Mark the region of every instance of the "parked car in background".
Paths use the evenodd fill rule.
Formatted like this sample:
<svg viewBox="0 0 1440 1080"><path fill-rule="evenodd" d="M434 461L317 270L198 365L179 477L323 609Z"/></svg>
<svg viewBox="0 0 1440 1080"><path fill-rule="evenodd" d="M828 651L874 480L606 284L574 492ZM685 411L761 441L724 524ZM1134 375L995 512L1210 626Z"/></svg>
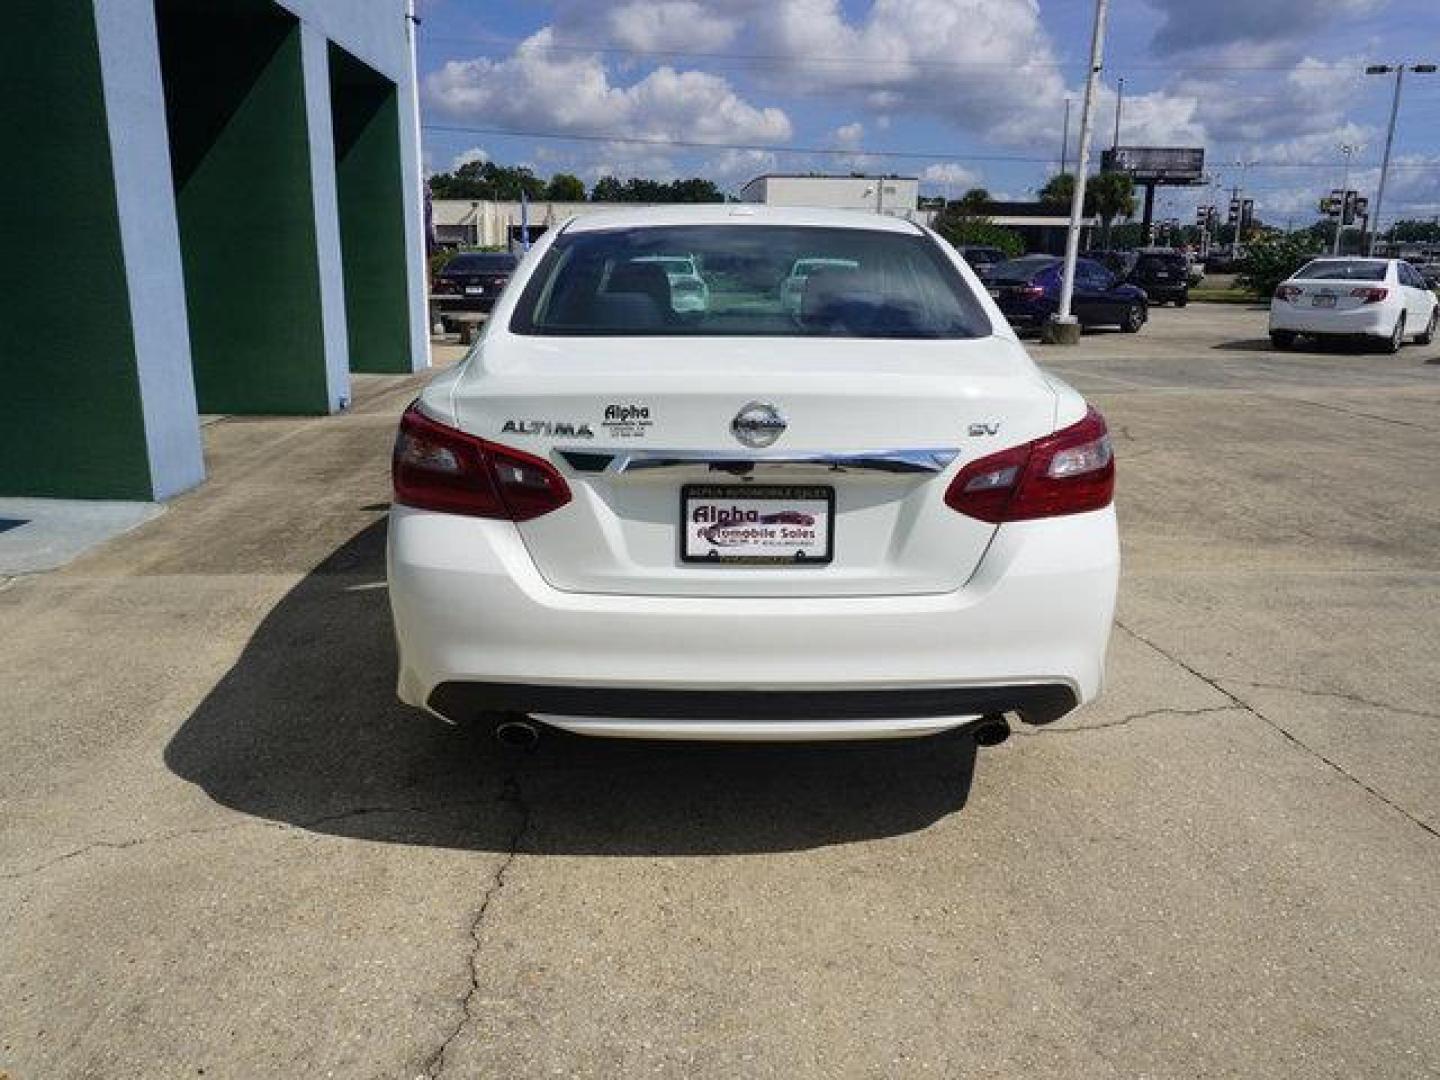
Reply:
<svg viewBox="0 0 1440 1080"><path fill-rule="evenodd" d="M432 278L431 300L438 308L442 324L448 332L452 327L452 320L447 317L460 312L489 313L518 265L517 256L502 252L462 252L449 260Z"/></svg>
<svg viewBox="0 0 1440 1080"><path fill-rule="evenodd" d="M1058 312L1063 259L1048 255L1028 255L989 266L984 280L990 294L1015 328L1038 328ZM1125 283L1103 265L1089 258L1078 258L1076 262L1071 311L1083 326L1114 325L1129 333L1139 332L1149 316L1146 292L1135 285Z"/></svg>
<svg viewBox="0 0 1440 1080"><path fill-rule="evenodd" d="M1186 255L1179 250L1168 248L1141 248L1134 251L1134 260L1124 280L1145 290L1150 303L1155 304L1169 302L1181 307L1188 303L1190 283L1190 263Z"/></svg>
<svg viewBox="0 0 1440 1080"><path fill-rule="evenodd" d="M1005 251L997 247L986 245L962 245L957 249L966 262L978 273L988 266L1004 261L1009 257Z"/></svg>
<svg viewBox="0 0 1440 1080"><path fill-rule="evenodd" d="M1440 290L1440 262L1428 262L1423 264L1412 264L1424 280L1429 288L1433 290Z"/></svg>
<svg viewBox="0 0 1440 1080"><path fill-rule="evenodd" d="M494 724L501 739L531 739L541 726L606 737L751 740L894 738L970 728L993 731L1010 711L1035 724L1057 719L1100 693L1119 575L1112 447L1103 418L1073 389L1037 368L951 246L905 219L845 211L714 204L585 214L542 236L468 361L439 375L403 415L394 451L387 581L398 646L398 696L452 721ZM665 274L644 259L674 251L693 252L700 267L727 267L726 302L699 314L676 313L655 297ZM785 267L807 270L798 316L780 296L775 279Z"/></svg>
<svg viewBox="0 0 1440 1080"><path fill-rule="evenodd" d="M829 258L802 258L794 261L788 274L780 284L780 298L782 306L786 311L796 315L800 313L805 288L809 277L818 271L829 270L856 270L859 264L852 260Z"/></svg>
<svg viewBox="0 0 1440 1080"><path fill-rule="evenodd" d="M1275 348L1289 348L1299 336L1360 338L1387 352L1396 353L1408 337L1427 345L1435 338L1440 302L1417 270L1404 260L1354 257L1313 259L1275 289L1270 308L1269 335Z"/></svg>
<svg viewBox="0 0 1440 1080"><path fill-rule="evenodd" d="M664 271L670 284L672 310L679 312L702 312L708 310L710 301L709 287L697 267L694 257L690 255L659 255L641 257L634 262L654 264Z"/></svg>

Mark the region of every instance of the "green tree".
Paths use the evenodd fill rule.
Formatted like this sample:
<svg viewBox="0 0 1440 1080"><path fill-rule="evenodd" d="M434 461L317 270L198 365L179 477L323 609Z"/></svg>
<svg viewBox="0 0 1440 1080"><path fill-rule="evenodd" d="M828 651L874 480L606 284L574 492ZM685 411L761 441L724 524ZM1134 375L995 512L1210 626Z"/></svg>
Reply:
<svg viewBox="0 0 1440 1080"><path fill-rule="evenodd" d="M597 179L590 192L590 200L597 202L614 202L623 201L624 187L615 177L607 175Z"/></svg>
<svg viewBox="0 0 1440 1080"><path fill-rule="evenodd" d="M1086 187L1086 204L1093 208L1086 213L1097 213L1102 221L1102 247L1109 248L1112 223L1117 216L1128 217L1133 215L1136 207L1133 182L1129 175L1121 172L1102 172L1088 180Z"/></svg>
<svg viewBox="0 0 1440 1080"><path fill-rule="evenodd" d="M520 199L522 191L531 199L541 198L545 188L544 184L529 168L504 166L490 161L470 161L451 172L434 174L429 181L432 197L444 199L498 200L513 201Z"/></svg>
<svg viewBox="0 0 1440 1080"><path fill-rule="evenodd" d="M1323 249L1320 242L1310 231L1289 233L1274 232L1257 236L1249 242L1235 283L1261 299L1269 297L1277 286Z"/></svg>
<svg viewBox="0 0 1440 1080"><path fill-rule="evenodd" d="M544 197L550 201L561 202L577 202L584 201L587 196L583 182L573 174L563 173L557 173L552 175L545 188Z"/></svg>
<svg viewBox="0 0 1440 1080"><path fill-rule="evenodd" d="M976 216L983 215L984 211L993 200L987 189L977 187L968 190L957 200L958 204L966 213Z"/></svg>
<svg viewBox="0 0 1440 1080"><path fill-rule="evenodd" d="M950 203L934 217L931 227L954 246L981 245L998 247L1012 257L1024 252L1024 240L1015 232L995 224L977 210L990 202L988 195L983 199L968 197L975 192L970 192L959 200Z"/></svg>

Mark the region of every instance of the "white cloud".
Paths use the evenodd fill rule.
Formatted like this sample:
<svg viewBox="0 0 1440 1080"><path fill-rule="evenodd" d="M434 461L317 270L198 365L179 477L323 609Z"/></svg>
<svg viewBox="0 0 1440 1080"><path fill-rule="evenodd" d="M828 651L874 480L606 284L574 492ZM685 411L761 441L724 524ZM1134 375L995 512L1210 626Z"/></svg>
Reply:
<svg viewBox="0 0 1440 1080"><path fill-rule="evenodd" d="M701 169L701 175L708 177L724 188L737 188L757 176L777 171L778 167L777 155L772 152L752 149L740 150L724 150L704 163Z"/></svg>
<svg viewBox="0 0 1440 1080"><path fill-rule="evenodd" d="M452 172L467 164L474 162L486 162L490 160L490 156L483 148L473 147L457 154L453 159L450 168Z"/></svg>
<svg viewBox="0 0 1440 1080"><path fill-rule="evenodd" d="M847 149L857 149L862 143L865 129L863 123L856 121L838 127L832 134L832 140L837 146Z"/></svg>
<svg viewBox="0 0 1440 1080"><path fill-rule="evenodd" d="M449 62L425 78L426 101L442 116L498 127L575 134L622 134L643 139L681 139L708 142L779 142L791 137L790 118L779 108L754 106L742 99L724 78L699 71L679 71L663 65L630 86L612 85L608 70L598 56L553 50L554 31L547 26L520 44L512 55L499 61L486 58Z"/></svg>
<svg viewBox="0 0 1440 1080"><path fill-rule="evenodd" d="M920 180L926 184L944 187L948 195L952 190L957 193L980 185L980 176L977 172L957 162L942 162L928 165L920 174Z"/></svg>
<svg viewBox="0 0 1440 1080"><path fill-rule="evenodd" d="M708 9L695 0L632 0L610 10L605 17L611 40L620 45L638 50L711 50L723 47L733 40L740 27L739 19Z"/></svg>
<svg viewBox="0 0 1440 1080"><path fill-rule="evenodd" d="M1296 40L1313 34L1321 27L1332 22L1372 14L1384 6L1388 0L1207 0L1203 4L1192 0L1147 0L1149 6L1161 13L1162 21L1154 37L1154 47L1160 53L1171 53L1242 42L1263 44L1277 41Z"/></svg>

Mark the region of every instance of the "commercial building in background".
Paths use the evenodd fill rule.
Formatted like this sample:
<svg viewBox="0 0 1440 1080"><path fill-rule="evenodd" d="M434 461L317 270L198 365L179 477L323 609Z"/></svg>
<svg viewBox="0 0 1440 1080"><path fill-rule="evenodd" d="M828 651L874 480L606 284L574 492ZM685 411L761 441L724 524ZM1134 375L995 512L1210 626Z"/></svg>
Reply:
<svg viewBox="0 0 1440 1080"><path fill-rule="evenodd" d="M351 372L410 372L428 364L421 198L411 34L406 0L12 0L0 40L0 140L13 151L0 175L0 204L6 208L0 290L0 495L149 500L166 498L204 479L199 414L327 414L349 405Z"/></svg>
<svg viewBox="0 0 1440 1080"><path fill-rule="evenodd" d="M753 179L743 187L740 193L742 201L781 206L866 210L912 219L916 216L919 196L919 180L914 177L886 176L767 174Z"/></svg>
<svg viewBox="0 0 1440 1080"><path fill-rule="evenodd" d="M431 205L433 235L436 243L446 248L471 247L514 249L519 245L522 220L522 204L518 201L449 199L434 199ZM549 229L576 215L619 209L633 209L654 204L641 203L563 202L531 200L526 211L531 242L535 241Z"/></svg>

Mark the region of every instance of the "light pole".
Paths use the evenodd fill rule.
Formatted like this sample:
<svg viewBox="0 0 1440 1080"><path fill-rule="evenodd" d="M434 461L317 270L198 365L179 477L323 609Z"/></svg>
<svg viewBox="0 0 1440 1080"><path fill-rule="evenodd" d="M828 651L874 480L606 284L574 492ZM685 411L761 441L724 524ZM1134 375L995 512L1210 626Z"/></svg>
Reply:
<svg viewBox="0 0 1440 1080"><path fill-rule="evenodd" d="M1379 64L1367 66L1365 75L1382 75L1395 72L1395 82L1380 175L1373 212L1373 227L1370 232L1367 254L1373 255L1381 223L1381 212L1392 148L1404 74L1407 69L1417 74L1433 74L1438 70L1435 63L1409 64L1400 63L1395 65Z"/></svg>
<svg viewBox="0 0 1440 1080"><path fill-rule="evenodd" d="M1340 212L1337 216L1335 233L1332 248L1332 255L1339 255L1341 238L1348 199L1348 177L1351 158L1358 148L1351 144L1342 144L1337 148L1344 155L1345 165L1342 173L1341 198L1341 205Z"/></svg>
<svg viewBox="0 0 1440 1080"><path fill-rule="evenodd" d="M1073 188L1058 308L1055 318L1045 328L1047 339L1055 343L1078 344L1080 326L1071 312L1071 307L1087 176L1097 80L1102 67L1104 37L1108 0L1096 0L1092 36L1090 61L1082 107L1077 169Z"/></svg>
<svg viewBox="0 0 1440 1080"><path fill-rule="evenodd" d="M1122 76L1118 78L1114 125L1114 134L1112 144L1112 149L1118 149L1120 142L1120 132L1125 80Z"/></svg>
<svg viewBox="0 0 1440 1080"><path fill-rule="evenodd" d="M1068 94L1065 99L1065 107L1062 140L1062 150L1059 171L1063 175L1066 171L1068 160L1068 146L1071 108L1072 100Z"/></svg>

